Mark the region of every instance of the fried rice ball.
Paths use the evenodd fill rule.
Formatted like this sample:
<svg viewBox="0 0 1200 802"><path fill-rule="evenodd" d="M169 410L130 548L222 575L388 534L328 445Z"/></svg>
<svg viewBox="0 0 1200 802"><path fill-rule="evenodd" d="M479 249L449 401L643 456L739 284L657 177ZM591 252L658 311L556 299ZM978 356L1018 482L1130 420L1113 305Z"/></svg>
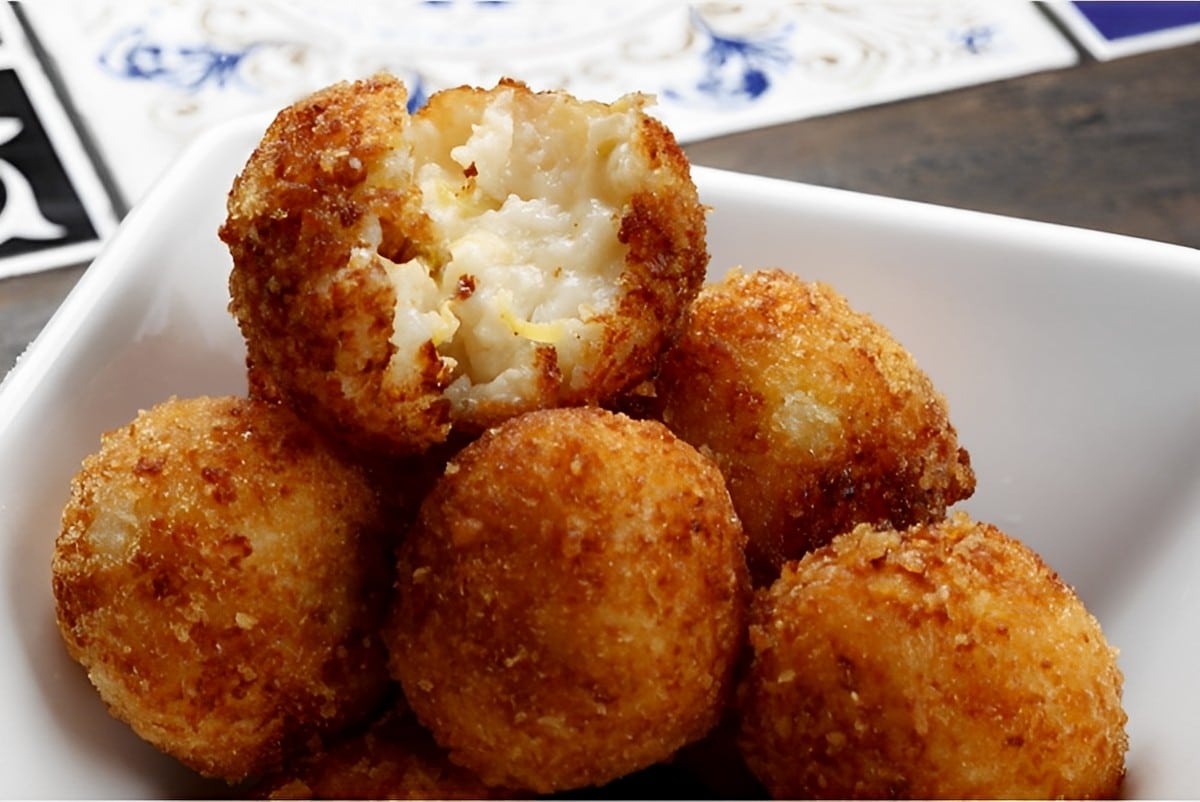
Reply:
<svg viewBox="0 0 1200 802"><path fill-rule="evenodd" d="M741 746L748 765L775 797L1042 798L1110 797L1120 790L1127 746L1121 672L1099 625L1072 590L1028 547L993 527L959 513L947 521L896 531L860 526L785 568L780 580L756 596L749 628L754 660L739 689Z"/></svg>
<svg viewBox="0 0 1200 802"><path fill-rule="evenodd" d="M233 782L277 768L286 755L369 714L388 685L386 652L378 633L391 596L390 546L380 534L376 496L359 469L335 456L314 430L285 408L234 396L167 400L103 437L99 451L86 458L71 487L53 557L52 578L58 624L70 655L82 664L112 714L130 725L142 738L202 774Z"/></svg>
<svg viewBox="0 0 1200 802"><path fill-rule="evenodd" d="M720 474L710 462L655 421L637 421L617 413L586 407L531 412L493 428L458 454L428 498L399 552L398 593L386 633L393 676L401 682L410 706L456 762L477 772L487 783L547 793L605 783L661 761L709 732L729 704L735 664L744 641L748 583L743 553L744 537Z"/></svg>
<svg viewBox="0 0 1200 802"><path fill-rule="evenodd" d="M387 711L364 731L346 739L328 749L305 757L287 768L284 773L257 788L256 797L272 799L469 799L514 798L515 792L490 788L471 772L449 762L445 752L404 706Z"/></svg>
<svg viewBox="0 0 1200 802"><path fill-rule="evenodd" d="M562 91L535 93L521 83L506 79L490 90L462 87L438 92L416 113L406 112L406 88L396 78L381 73L367 80L333 85L280 112L232 187L220 236L232 252L231 307L247 342L249 368L257 386L272 387L292 404L360 446L398 453L418 452L455 430L476 434L514 414L557 405L604 402L651 375L664 348L677 333L706 272L705 219L686 157L667 128L643 111L648 98L632 94L609 104L577 99Z"/></svg>
<svg viewBox="0 0 1200 802"><path fill-rule="evenodd" d="M975 480L967 452L959 446L945 400L909 353L871 316L856 311L832 288L775 268L745 272L735 269L719 282L705 287L693 305L690 325L666 357L656 387L662 418L673 431L714 459L723 472L749 540L748 560L757 585L777 578L781 565L862 522L899 527L942 518L949 506L973 493Z"/></svg>

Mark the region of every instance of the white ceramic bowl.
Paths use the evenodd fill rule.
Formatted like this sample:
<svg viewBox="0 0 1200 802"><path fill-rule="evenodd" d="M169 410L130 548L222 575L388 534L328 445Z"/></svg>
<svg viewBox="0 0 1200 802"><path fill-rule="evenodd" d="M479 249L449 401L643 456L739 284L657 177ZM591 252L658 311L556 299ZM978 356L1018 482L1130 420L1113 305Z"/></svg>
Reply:
<svg viewBox="0 0 1200 802"><path fill-rule="evenodd" d="M1200 747L1200 589L1194 584L1200 561L1200 251L1165 244L697 168L694 175L711 210L709 239L714 276L733 266L780 266L831 284L892 329L948 397L954 422L978 472L978 491L963 507L1028 542L1079 591L1121 653L1131 745L1126 795L1161 797L1200 795L1194 755ZM70 478L102 433L168 396L244 392L242 342L226 309L229 256L216 236L226 192L267 122L260 117L229 124L200 139L134 211L0 389L0 797L167 797L221 793L138 740L126 726L110 718L79 667L67 659L54 624L48 565Z"/></svg>

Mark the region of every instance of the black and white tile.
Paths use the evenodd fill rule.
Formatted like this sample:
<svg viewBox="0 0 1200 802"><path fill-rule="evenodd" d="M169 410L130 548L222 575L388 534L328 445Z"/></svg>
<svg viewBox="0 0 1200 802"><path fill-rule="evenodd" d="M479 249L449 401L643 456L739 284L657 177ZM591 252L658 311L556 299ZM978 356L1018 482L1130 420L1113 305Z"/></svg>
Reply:
<svg viewBox="0 0 1200 802"><path fill-rule="evenodd" d="M55 267L86 263L95 255L117 223L112 203L68 115L24 36L24 32L10 5L0 5L0 278Z"/></svg>

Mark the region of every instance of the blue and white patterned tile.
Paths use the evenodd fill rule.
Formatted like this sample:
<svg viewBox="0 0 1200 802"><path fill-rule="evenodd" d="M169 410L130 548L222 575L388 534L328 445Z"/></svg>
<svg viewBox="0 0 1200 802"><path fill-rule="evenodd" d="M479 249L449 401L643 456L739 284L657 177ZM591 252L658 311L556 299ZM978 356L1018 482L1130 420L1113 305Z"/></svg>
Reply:
<svg viewBox="0 0 1200 802"><path fill-rule="evenodd" d="M337 80L389 69L407 80L414 106L437 89L462 84L490 85L502 76L520 78L536 89L563 87L582 97L608 100L639 90L657 96L655 111L684 142L810 116L1069 65L1077 52L1031 3L993 3L982 0L797 0L748 3L602 0L585 4L540 0L430 0L406 3L372 0L337 5L317 0L47 0L29 6L29 17L128 200L135 201L190 138L212 124L246 112L274 110L309 91Z"/></svg>

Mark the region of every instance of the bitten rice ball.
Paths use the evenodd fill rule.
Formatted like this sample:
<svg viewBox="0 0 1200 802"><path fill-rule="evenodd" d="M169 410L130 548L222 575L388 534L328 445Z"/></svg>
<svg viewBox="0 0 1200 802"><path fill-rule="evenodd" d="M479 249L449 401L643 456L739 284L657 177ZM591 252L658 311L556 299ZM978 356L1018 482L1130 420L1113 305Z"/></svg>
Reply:
<svg viewBox="0 0 1200 802"><path fill-rule="evenodd" d="M740 687L741 746L748 765L775 797L1062 798L1107 797L1116 794L1122 781L1127 740L1116 653L1078 597L1032 550L987 524L975 523L960 513L948 521L897 531L860 526L786 568L778 581L756 597L751 618L752 664Z"/></svg>
<svg viewBox="0 0 1200 802"><path fill-rule="evenodd" d="M525 414L489 431L459 454L426 501L400 552L395 611L387 632L391 668L417 716L458 763L475 771L488 783L544 793L605 783L663 760L708 733L727 706L744 632L748 585L743 553L744 537L717 468L659 424L593 408L566 408Z"/></svg>
<svg viewBox="0 0 1200 802"><path fill-rule="evenodd" d="M266 388L362 447L411 454L443 440L452 429L474 434L520 412L561 405L605 402L648 377L681 324L706 272L705 219L684 153L666 128L643 111L647 98L632 94L610 104L575 99L563 91L537 93L508 79L489 90L462 87L437 93L417 113L407 113L405 86L384 73L367 80L336 84L280 112L233 186L221 235L232 253L231 308L245 337L253 385Z"/></svg>
<svg viewBox="0 0 1200 802"><path fill-rule="evenodd" d="M666 357L656 387L662 418L673 431L714 459L723 472L749 540L748 559L757 584L770 583L782 565L862 522L899 527L943 517L949 505L972 494L975 482L967 452L959 446L945 400L911 356L880 323L850 307L847 300L827 285L806 282L793 274L773 269L744 272L735 269L720 282L706 286L692 307L692 319L683 336Z"/></svg>
<svg viewBox="0 0 1200 802"><path fill-rule="evenodd" d="M332 454L313 430L284 408L242 398L169 399L104 437L98 452L86 458L73 482L52 563L58 624L70 654L81 663L114 716L129 723L142 738L203 774L235 781L275 768L291 752L368 714L387 686L386 654L378 631L390 597L389 545L380 537L376 498L361 472Z"/></svg>

